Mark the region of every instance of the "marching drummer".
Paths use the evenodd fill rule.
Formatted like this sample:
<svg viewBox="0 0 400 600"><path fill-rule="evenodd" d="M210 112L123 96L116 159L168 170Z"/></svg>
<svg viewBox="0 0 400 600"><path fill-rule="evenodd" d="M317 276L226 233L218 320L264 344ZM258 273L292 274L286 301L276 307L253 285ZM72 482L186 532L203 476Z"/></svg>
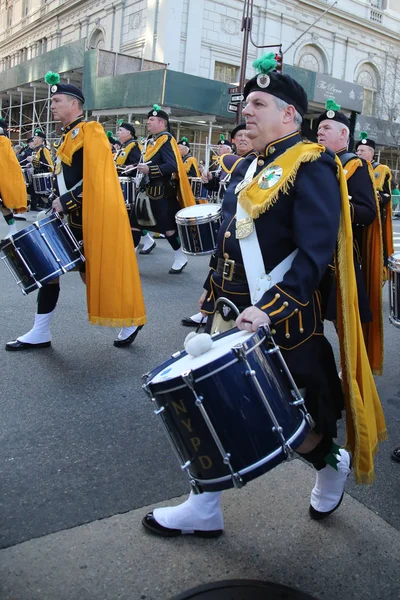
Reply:
<svg viewBox="0 0 400 600"><path fill-rule="evenodd" d="M170 131L169 115L160 106L154 105L152 109L148 112L147 127L149 134L142 157L142 161L136 169L143 175L142 186L146 193L138 199L137 195L135 214L139 226L147 230L164 234L168 242L174 251L174 262L169 270L169 274L180 274L187 265L187 259L182 251L175 220L175 216L179 209L195 204L193 195L177 144ZM136 229L134 241L136 247L140 239L140 230Z"/></svg>
<svg viewBox="0 0 400 600"><path fill-rule="evenodd" d="M53 170L53 161L49 150L46 145L46 136L38 127L34 133L31 144L32 151L31 155L26 157L26 161L28 165L31 164L33 168L33 175L37 175L47 173L51 173ZM36 209L40 200L44 203L44 207L47 207L47 198L36 193L36 192L32 187L33 194L31 194L31 206L32 210Z"/></svg>
<svg viewBox="0 0 400 600"><path fill-rule="evenodd" d="M71 84L61 84L59 74L48 73L45 80L50 86L51 104L54 120L62 122L62 135L58 145L53 192L57 196L52 205L54 211L67 215L70 227L77 240L83 242L86 261L80 269L81 278L87 285L88 318L91 324L122 328L113 345L119 347L121 337L126 345L131 344L146 321L141 285L124 201L106 135L100 124L96 122L85 122L83 115L84 98L81 89ZM59 278L44 284L39 290L36 315L33 328L29 332L6 344L6 350L15 351L45 348L51 345L50 325L57 303L60 289Z"/></svg>
<svg viewBox="0 0 400 600"><path fill-rule="evenodd" d="M309 511L311 518L321 520L333 513L340 505L351 466L350 453L334 443L343 405L343 394L331 346L324 334L319 302L318 287L339 242L340 258L339 297L347 311L338 315L338 328L342 341L343 387L350 416L347 424L350 447L357 439L357 452L353 455L355 476L359 482L370 482L373 477L373 453L378 440L385 436L385 424L363 343L356 301L349 207L343 171L339 161L321 145L302 142L299 130L307 108L307 97L303 88L289 76L275 71L276 61L272 53L253 63L262 71L245 85L244 95L247 103L244 113L248 135L260 156L244 159L237 164L223 203L223 221L219 232L217 248L201 301L203 309L212 316L218 296L225 296L236 304L242 312L236 322L238 328L253 333L263 324L270 324L271 331L298 386L305 388L305 403L315 422L315 427L296 451L316 469L316 480L311 496ZM223 532L223 519L220 503L221 492L192 493L186 502L175 507L157 508L143 519L144 528L162 537L189 534L205 537L216 537ZM362 398L358 379L361 375L364 388ZM212 332L212 322L206 326ZM352 332L351 346L348 337Z"/></svg>
<svg viewBox="0 0 400 600"><path fill-rule="evenodd" d="M3 175L0 179L0 210L8 226L8 232L4 239L7 239L11 236L17 233L15 218L17 214L26 212L27 208L27 198L26 187L22 172L15 153L12 148L8 135L7 125L4 119L0 119L0 168Z"/></svg>
<svg viewBox="0 0 400 600"><path fill-rule="evenodd" d="M131 123L119 120L119 128L116 134L119 145L114 155L114 160L118 173L125 176L132 177L137 171L129 167L136 167L140 160L143 148L137 140L135 128ZM141 236L144 237L144 245L139 254L149 254L156 247L156 243L150 235L141 231ZM130 210L130 218L132 234L135 242L135 238L139 237L133 232L138 230L136 220L135 221L133 210ZM134 248L137 249L136 243Z"/></svg>

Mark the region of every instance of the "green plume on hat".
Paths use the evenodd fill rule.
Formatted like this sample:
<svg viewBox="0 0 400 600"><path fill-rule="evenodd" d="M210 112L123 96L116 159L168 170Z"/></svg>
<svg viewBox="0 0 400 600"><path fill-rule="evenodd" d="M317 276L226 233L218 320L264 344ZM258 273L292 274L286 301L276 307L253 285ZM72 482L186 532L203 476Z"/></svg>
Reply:
<svg viewBox="0 0 400 600"><path fill-rule="evenodd" d="M225 141L225 137L224 134L220 134L220 141Z"/></svg>
<svg viewBox="0 0 400 600"><path fill-rule="evenodd" d="M106 132L106 134L108 138L112 138L113 136L113 132L109 130Z"/></svg>
<svg viewBox="0 0 400 600"><path fill-rule="evenodd" d="M182 137L182 141L184 142L188 142L188 138L186 137Z"/></svg>
<svg viewBox="0 0 400 600"><path fill-rule="evenodd" d="M361 140L369 138L368 137L368 133L364 131L361 131L359 135L359 139Z"/></svg>
<svg viewBox="0 0 400 600"><path fill-rule="evenodd" d="M45 82L49 85L54 85L59 83L61 78L59 74L50 71L46 73L45 78Z"/></svg>
<svg viewBox="0 0 400 600"><path fill-rule="evenodd" d="M339 111L340 111L341 107L341 106L336 103L334 99L329 99L326 101L325 108L326 110Z"/></svg>
<svg viewBox="0 0 400 600"><path fill-rule="evenodd" d="M36 134L41 133L41 132L40 128L36 128L34 132Z"/></svg>
<svg viewBox="0 0 400 600"><path fill-rule="evenodd" d="M122 118L118 120L118 125L121 126L121 125L124 121Z"/></svg>
<svg viewBox="0 0 400 600"><path fill-rule="evenodd" d="M154 104L153 107L154 110L157 111L161 110L161 108L158 104Z"/></svg>
<svg viewBox="0 0 400 600"><path fill-rule="evenodd" d="M253 67L263 74L267 74L276 69L278 63L277 63L274 52L270 52L265 54L261 57L253 62Z"/></svg>

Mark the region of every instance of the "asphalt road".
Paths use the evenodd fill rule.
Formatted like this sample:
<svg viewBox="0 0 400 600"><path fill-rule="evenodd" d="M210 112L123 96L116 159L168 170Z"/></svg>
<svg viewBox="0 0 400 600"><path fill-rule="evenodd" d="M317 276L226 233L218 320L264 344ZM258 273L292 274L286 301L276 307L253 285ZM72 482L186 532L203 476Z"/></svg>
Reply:
<svg viewBox="0 0 400 600"><path fill-rule="evenodd" d="M0 548L7 546L181 495L188 487L149 400L142 390L141 375L159 365L181 346L188 329L180 326L180 319L197 311L197 302L207 270L207 257L190 258L188 267L181 276L168 276L168 269L172 262L172 252L165 240L159 240L153 254L138 257L147 310L148 322L131 348L115 349L112 344L117 331L88 325L86 313L85 290L77 274L68 274L61 278L62 291L53 325L53 347L39 351L15 353L0 351L2 366L0 385L1 426L0 431ZM385 374L377 382L388 425L389 442L382 445L376 460L377 480L371 487L356 486L352 480L346 488L349 493L395 527L400 530L400 464L390 461L391 449L400 443L400 377L398 360L400 331L389 324L387 317L387 293L385 289ZM3 265L0 269L1 303L1 339L5 343L30 329L35 309L36 293L24 298ZM329 327L328 335L336 349L335 333ZM5 225L0 223L0 236L6 233ZM395 229L400 233L400 226L395 221Z"/></svg>

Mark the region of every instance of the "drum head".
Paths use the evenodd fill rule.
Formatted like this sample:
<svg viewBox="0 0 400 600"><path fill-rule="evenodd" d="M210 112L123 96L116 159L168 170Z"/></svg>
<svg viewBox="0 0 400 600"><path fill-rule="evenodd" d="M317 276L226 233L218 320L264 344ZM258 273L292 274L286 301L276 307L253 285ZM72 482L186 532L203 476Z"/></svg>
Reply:
<svg viewBox="0 0 400 600"><path fill-rule="evenodd" d="M234 346L245 342L255 334L244 331L236 331L228 335L214 339L212 347L209 351L199 356L195 357L189 355L185 355L177 359L174 363L170 364L155 376L149 383L154 384L168 381L169 380L178 377L187 370L195 370L205 365L213 362L219 358L227 354Z"/></svg>
<svg viewBox="0 0 400 600"><path fill-rule="evenodd" d="M217 215L221 210L220 206L216 204L212 203L208 203L204 204L201 204L188 207L181 210L175 215L181 219L192 218L204 218L204 217Z"/></svg>

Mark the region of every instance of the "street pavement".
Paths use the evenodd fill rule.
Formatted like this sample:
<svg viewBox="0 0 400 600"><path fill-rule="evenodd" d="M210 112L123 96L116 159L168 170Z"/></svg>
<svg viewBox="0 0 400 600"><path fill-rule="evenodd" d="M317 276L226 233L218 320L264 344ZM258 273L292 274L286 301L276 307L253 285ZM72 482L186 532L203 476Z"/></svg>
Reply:
<svg viewBox="0 0 400 600"><path fill-rule="evenodd" d="M312 471L299 460L279 468L240 491L226 494L228 534L212 546L192 540L159 541L140 531L140 519L148 507L186 494L188 486L148 398L141 389L141 375L159 365L182 346L189 329L180 326L180 319L198 311L197 303L207 271L208 257L190 257L187 269L179 276L168 275L173 253L165 240L157 240L157 248L148 256L138 256L149 321L130 348L117 349L111 344L118 331L88 325L84 289L76 273L61 277L62 289L52 329L52 348L34 352L14 353L2 351L0 458L0 577L0 600L143 598L161 600L203 581L252 576L286 583L322 598L398 598L400 579L396 571L400 555L400 464L390 461L391 450L400 443L400 380L398 360L400 331L388 323L387 285L384 290L385 326L385 372L377 382L387 421L389 442L381 445L376 461L377 480L371 487L357 486L351 479L346 489L349 496L330 524L317 530L307 517L307 496L312 486ZM1 300L1 337L4 343L30 329L35 311L36 293L23 297L4 265L0 270ZM310 535L310 543L321 544L312 561L307 557L304 577L299 576L306 537ZM345 561L360 560L356 586L347 585ZM332 561L337 561L340 580L334 584L324 560L332 548ZM254 526L254 516L264 521L269 533ZM328 336L337 352L336 334L328 324ZM400 251L400 223L394 222L397 244ZM254 511L250 525L246 521L246 505ZM129 562L128 547L135 556L135 570ZM288 553L287 565L276 558ZM0 237L6 233L5 223L0 223ZM190 563L179 569L184 557ZM240 534L246 539L243 548L240 543ZM353 525L359 525L357 537ZM320 585L328 577L329 585ZM386 591L379 597L378 588Z"/></svg>

